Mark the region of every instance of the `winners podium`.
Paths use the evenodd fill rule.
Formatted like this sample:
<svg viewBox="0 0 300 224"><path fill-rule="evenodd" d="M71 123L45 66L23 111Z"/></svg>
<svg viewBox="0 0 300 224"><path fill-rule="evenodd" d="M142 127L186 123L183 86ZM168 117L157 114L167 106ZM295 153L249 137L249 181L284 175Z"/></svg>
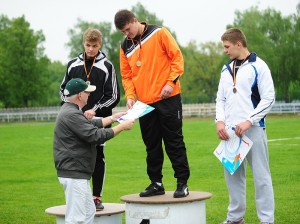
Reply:
<svg viewBox="0 0 300 224"><path fill-rule="evenodd" d="M124 213L125 209L125 208L124 204L112 203L103 203L103 204L105 208L103 211L97 211L95 215L94 222L94 224L122 224L122 213ZM63 224L65 223L65 219L66 205L59 205L61 206L56 206L48 208L45 211L47 214L56 216L56 224Z"/></svg>
<svg viewBox="0 0 300 224"><path fill-rule="evenodd" d="M208 192L201 192L191 191L187 197L179 198L173 198L173 192L168 192L167 191L165 195L161 195L149 197L140 197L139 194L134 194L122 196L121 199L125 204L125 210L126 224L194 224L206 224L206 215L205 200L211 198L212 194Z"/></svg>
<svg viewBox="0 0 300 224"><path fill-rule="evenodd" d="M125 204L113 203L104 203L105 210L101 211L97 211L95 215L94 224L122 224L122 213L125 213L126 224L206 224L206 215L205 200L211 198L212 194L208 192L204 192L190 191L188 197L178 198L173 198L173 192L167 191L165 195L161 195L149 197L140 197L139 194L135 194L125 195L121 197L121 201L125 202ZM48 208L44 211L48 214L56 216L56 224L64 224L66 205L61 205Z"/></svg>

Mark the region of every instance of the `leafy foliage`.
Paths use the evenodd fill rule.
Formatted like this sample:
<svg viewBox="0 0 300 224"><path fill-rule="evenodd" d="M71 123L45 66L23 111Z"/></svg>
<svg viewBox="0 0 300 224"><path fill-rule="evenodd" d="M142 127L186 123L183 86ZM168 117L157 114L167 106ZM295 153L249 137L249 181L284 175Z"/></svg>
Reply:
<svg viewBox="0 0 300 224"><path fill-rule="evenodd" d="M33 31L24 16L10 20L4 15L0 15L0 89L5 91L0 91L0 107L17 107L50 106L59 105L60 101L58 93L60 84L67 66L58 61L51 62L44 54L43 44L46 39L41 31ZM296 13L285 17L279 12L273 9L259 10L257 6L252 7L242 12L236 11L233 23L226 27L237 27L243 30L246 35L249 50L257 53L270 66L275 86L277 100L283 100L287 102L300 99L299 87L300 73L300 58L299 54L300 48L300 2L297 6ZM183 103L205 103L214 101L221 69L223 65L228 59L222 52L222 44L213 42L201 43L190 41L187 46L180 46L185 60L185 72L181 79ZM115 29L111 23L103 21L95 22L88 22L78 18L76 25L68 30L69 40L66 45L70 50L69 55L70 59L75 57L83 51L82 35L87 28L92 27L100 29L103 35L103 45L101 49L109 59L114 64L120 86L122 87L119 63L119 47L124 38L123 34ZM163 25L163 20L159 19L154 13L149 12L141 3L137 3L132 9L140 21L145 21L151 24ZM121 97L120 105L125 105L125 99ZM168 28L173 35L176 40L176 33ZM124 95L123 88L121 88L121 95Z"/></svg>
<svg viewBox="0 0 300 224"><path fill-rule="evenodd" d="M276 89L277 98L288 102L292 99L293 93L291 93L289 88L295 80L300 80L300 69L298 61L299 61L300 41L300 21L299 12L300 4L297 5L297 14L284 17L277 11L273 9L267 9L263 11L259 11L257 7L253 7L243 13L239 12L236 13L236 17L232 26L241 28L245 33L248 39L249 47L250 50L254 50L269 65L273 78ZM299 99L300 95L298 95L295 99Z"/></svg>
<svg viewBox="0 0 300 224"><path fill-rule="evenodd" d="M48 64L50 60L43 56L43 49L41 45L44 40L44 37L41 31L35 32L31 29L29 24L24 17L17 18L10 21L6 18L2 16L1 35L1 48L4 53L0 54L1 67L0 72L0 79L4 81L3 83L5 91L1 97L2 104L6 107L23 107L34 106L42 103L46 94L48 83L47 77L45 75L46 71L44 69Z"/></svg>

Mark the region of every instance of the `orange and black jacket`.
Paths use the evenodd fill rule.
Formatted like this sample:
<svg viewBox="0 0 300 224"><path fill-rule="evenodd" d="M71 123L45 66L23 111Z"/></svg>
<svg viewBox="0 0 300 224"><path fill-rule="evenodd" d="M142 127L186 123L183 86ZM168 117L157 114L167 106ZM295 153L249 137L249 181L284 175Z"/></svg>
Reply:
<svg viewBox="0 0 300 224"><path fill-rule="evenodd" d="M147 104L151 104L161 100L160 96L162 89L166 84L171 86L174 88L171 96L177 95L181 93L179 78L183 73L184 69L184 63L182 54L178 45L172 35L166 28L155 25L148 25L147 23L143 23L145 27L143 34L132 39L125 39L120 48L120 66L122 78L122 82L125 92L126 99L137 99Z"/></svg>

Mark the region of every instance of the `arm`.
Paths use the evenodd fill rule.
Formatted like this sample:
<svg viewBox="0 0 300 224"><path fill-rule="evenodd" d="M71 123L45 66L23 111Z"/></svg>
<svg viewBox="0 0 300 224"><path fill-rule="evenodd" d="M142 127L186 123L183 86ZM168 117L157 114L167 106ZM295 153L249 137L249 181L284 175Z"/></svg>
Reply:
<svg viewBox="0 0 300 224"><path fill-rule="evenodd" d="M105 108L111 110L119 103L120 97L120 90L118 82L116 73L113 65L108 60L104 62L104 64L107 70L105 73L106 79L105 83L103 85L103 95L97 103L92 109L94 112L95 110Z"/></svg>
<svg viewBox="0 0 300 224"><path fill-rule="evenodd" d="M169 77L166 84L169 86L174 88L175 85L178 79L183 75L184 69L184 61L183 56L179 47L176 41L172 35L167 29L163 27L161 31L161 40L163 49L165 49L166 53L169 58L171 62L171 69Z"/></svg>
<svg viewBox="0 0 300 224"><path fill-rule="evenodd" d="M224 124L225 122L225 106L226 100L224 90L222 83L222 74L225 70L226 72L226 67L224 66L222 70L218 86L216 101L216 113L215 122L222 121Z"/></svg>
<svg viewBox="0 0 300 224"><path fill-rule="evenodd" d="M128 112L119 112L115 114L104 118L102 118L103 127L106 127L117 121L120 117L126 114Z"/></svg>
<svg viewBox="0 0 300 224"><path fill-rule="evenodd" d="M247 120L249 120L253 125L253 123L257 123L266 116L269 111L271 110L272 106L275 102L275 93L274 86L272 78L271 73L267 65L262 61L262 66L257 68L257 86L260 97L260 101L259 102L252 113L249 116Z"/></svg>
<svg viewBox="0 0 300 224"><path fill-rule="evenodd" d="M257 86L260 97L260 100L258 104L254 110L249 116L246 121L240 123L236 125L236 134L241 137L243 133L244 133L254 124L252 123L257 123L267 115L267 114L271 109L275 101L275 94L273 81L271 75L271 73L267 65L262 61L262 66L255 70L257 73Z"/></svg>
<svg viewBox="0 0 300 224"><path fill-rule="evenodd" d="M136 95L134 86L132 80L132 70L126 56L121 46L120 48L120 70L122 78L122 82L125 93L125 97L127 100L130 99L136 99Z"/></svg>
<svg viewBox="0 0 300 224"><path fill-rule="evenodd" d="M224 71L224 67L223 67L220 78L218 88L216 102L216 118L215 118L217 133L218 137L222 140L228 140L229 136L225 128L225 107L226 99L224 95L224 92L222 84L222 72Z"/></svg>
<svg viewBox="0 0 300 224"><path fill-rule="evenodd" d="M123 121L123 122L111 128L113 131L115 136L121 132L121 131L125 130L129 130L131 129L133 124L136 121L132 120L126 120L128 121ZM108 117L103 118L102 121L104 127L105 127L112 124L113 123L119 119L117 118L119 118L125 114L127 113L125 112L120 112L118 113L117 113Z"/></svg>
<svg viewBox="0 0 300 224"><path fill-rule="evenodd" d="M126 130L130 130L132 128L134 121L135 120L126 120L119 124L114 127L112 127L113 133L114 131L114 136L118 135L121 131Z"/></svg>
<svg viewBox="0 0 300 224"><path fill-rule="evenodd" d="M66 98L63 93L64 90L67 83L71 78L69 75L69 70L70 64L73 62L71 61L70 61L67 66L67 68L63 79L61 83L59 92L61 100L61 104L64 104L62 103L66 102Z"/></svg>
<svg viewBox="0 0 300 224"><path fill-rule="evenodd" d="M80 110L78 110L78 111L69 113L64 117L65 121L68 125L68 126L77 137L78 138L83 139L91 144L100 144L114 137L114 133L112 129L110 128L102 128L103 126L101 119L94 120L90 121L86 118Z"/></svg>

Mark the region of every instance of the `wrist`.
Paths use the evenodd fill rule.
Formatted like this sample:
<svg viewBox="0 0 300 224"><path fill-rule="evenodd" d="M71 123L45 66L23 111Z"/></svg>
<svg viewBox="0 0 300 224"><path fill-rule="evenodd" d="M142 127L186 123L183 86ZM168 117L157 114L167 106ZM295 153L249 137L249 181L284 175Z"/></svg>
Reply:
<svg viewBox="0 0 300 224"><path fill-rule="evenodd" d="M113 123L116 121L113 119L113 116L108 117L110 118L112 124Z"/></svg>
<svg viewBox="0 0 300 224"><path fill-rule="evenodd" d="M249 118L245 121L249 121L251 124L252 126L253 124L253 119L251 118Z"/></svg>

